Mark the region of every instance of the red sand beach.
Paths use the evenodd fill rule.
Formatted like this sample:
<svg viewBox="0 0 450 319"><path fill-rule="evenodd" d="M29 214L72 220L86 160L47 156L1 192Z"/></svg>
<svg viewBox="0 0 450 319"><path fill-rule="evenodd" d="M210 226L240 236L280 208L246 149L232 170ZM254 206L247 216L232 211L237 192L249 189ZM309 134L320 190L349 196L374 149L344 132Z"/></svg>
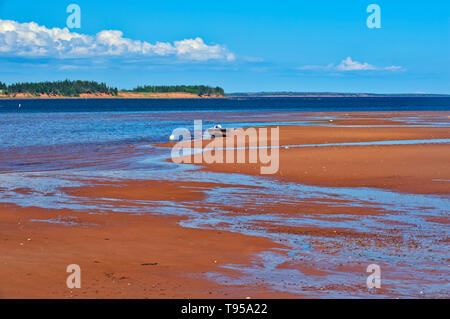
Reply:
<svg viewBox="0 0 450 319"><path fill-rule="evenodd" d="M414 145L382 145L360 146L341 146L294 148L280 148L280 170L275 174L278 178L304 184L345 187L374 187L412 193L437 194L449 194L449 185L445 180L450 180L450 147L445 144L441 145L435 144L428 145L422 144ZM373 128L369 129L357 127L342 128L322 127L288 127L280 127L280 145L362 142L379 141L442 139L449 138L450 134L448 128ZM209 164L206 169L215 171L228 172L238 172L248 174L259 174L259 165L249 164Z"/></svg>
<svg viewBox="0 0 450 319"><path fill-rule="evenodd" d="M446 278L447 273L440 273L438 266L448 264L448 238L441 234L448 234L448 215L427 215L425 220L436 233L421 233L414 222L397 218L399 214L383 206L354 204L351 199L335 197L298 199L295 194L256 194L257 187L244 187L239 196L249 199L246 206L233 202L214 204L208 202L210 191L230 188L230 184L179 181L129 180L110 181L103 179L83 186L61 187L60 192L88 203L114 198L116 205L143 206L139 200L177 203L194 210L200 215L225 210L228 216L261 216L259 220L245 225L246 232L224 230L213 224L205 229L184 227L180 223L189 217L154 214L150 204L146 215L91 210L89 214L73 209L46 209L35 207L21 207L10 202L0 205L0 298L296 298L349 296L420 297L448 297L448 291L422 287L439 287L438 276ZM283 147L288 145L380 141L440 139L450 139L449 127L416 127L395 119L400 113L355 113L350 120L342 113L329 113L337 126L280 126L280 169L275 175L264 177L272 181L338 188L370 188L403 194L450 196L450 146L446 144L377 145L363 146ZM270 273L283 279L283 289L266 281L263 275L247 280L241 279L245 268L264 269L256 255L275 252L286 257ZM209 164L200 166L200 171L260 176L259 164ZM380 291L367 291L365 269L370 262L380 264L386 279ZM291 243L252 233L251 229L279 235L295 235L305 241L306 248L289 255ZM67 289L65 266L73 263L79 264L82 270L82 289ZM302 274L300 286L290 289L283 274L286 269ZM301 219L304 224L279 224L263 218L270 215ZM412 259L428 251L437 253L426 260ZM418 279L417 289L412 289L405 283ZM227 279L217 280L206 274L218 274ZM258 198L268 200L264 206L257 206ZM38 222L57 219L60 223ZM450 113L440 112L440 116L450 116ZM241 265L236 269L225 265ZM159 145L164 148L173 144ZM397 127L382 127L393 124Z"/></svg>

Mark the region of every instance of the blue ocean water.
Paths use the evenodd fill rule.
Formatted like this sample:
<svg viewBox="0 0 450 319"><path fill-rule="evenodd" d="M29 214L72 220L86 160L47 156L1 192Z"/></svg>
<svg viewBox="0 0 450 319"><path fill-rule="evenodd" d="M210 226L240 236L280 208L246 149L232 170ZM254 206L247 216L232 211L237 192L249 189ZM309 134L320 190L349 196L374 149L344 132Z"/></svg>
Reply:
<svg viewBox="0 0 450 319"><path fill-rule="evenodd" d="M260 98L214 99L104 99L0 100L0 148L40 145L59 145L75 143L126 143L131 141L156 142L166 141L168 134L176 127L192 127L195 119L203 120L205 126L218 122L236 126L249 126L258 122L257 118L263 119L267 117L276 118L277 112L285 111L308 112L325 112L394 111L450 111L450 97L422 97L418 98L406 97L386 98L382 97L372 98ZM233 123L236 117L244 117L249 114L256 121L250 122ZM273 122L265 124L290 124Z"/></svg>
<svg viewBox="0 0 450 319"><path fill-rule="evenodd" d="M345 111L450 111L450 96L448 97L343 97L339 98L333 97L308 97L300 98L296 97L238 98L214 99L57 99L47 100L43 99L27 100L0 100L0 113L57 112L124 112L159 111L163 112L174 111L211 111L215 112L232 111L256 111L260 110L273 111L277 110L294 111L331 111L336 112Z"/></svg>

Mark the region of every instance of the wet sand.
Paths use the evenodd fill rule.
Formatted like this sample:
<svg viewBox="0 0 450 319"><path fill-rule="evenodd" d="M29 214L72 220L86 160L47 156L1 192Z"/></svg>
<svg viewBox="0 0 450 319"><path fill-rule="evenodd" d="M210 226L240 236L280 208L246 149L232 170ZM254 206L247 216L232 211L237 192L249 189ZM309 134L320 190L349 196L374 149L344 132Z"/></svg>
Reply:
<svg viewBox="0 0 450 319"><path fill-rule="evenodd" d="M0 253L3 258L0 264L0 298L246 298L284 298L357 296L374 297L449 297L444 283L449 273L441 273L448 262L448 215L411 211L409 220L395 205L376 205L382 198L356 200L338 195L319 197L330 190L308 191L301 198L298 192L289 193L269 192L271 186L241 186L235 201L211 201L214 193L230 190L244 182L236 178L236 185L215 183L154 180L103 180L90 181L82 187L59 187L60 192L85 204L107 203L118 208L114 212L101 209L48 209L0 204ZM367 187L409 194L437 194L447 199L450 193L449 144L419 144L413 145L339 146L280 148L280 171L264 179L302 185L337 187ZM353 125L401 125L405 123L384 115L361 115L362 119L337 119L343 114L331 114L337 126L288 125L280 127L280 145L383 141L450 138L449 127L349 127ZM158 213L157 207L166 202L175 203L180 207L192 209L205 218L203 227L194 227L189 222L190 218ZM211 164L199 169L204 171L259 175L259 165L241 164ZM365 285L366 268L369 263L378 263L383 269L383 289L369 291ZM80 265L82 270L82 289L67 289L65 282L67 275L64 268L73 263ZM215 224L206 218L217 211L224 221ZM123 207L137 207L136 213L122 211ZM25 194L31 190L23 189L15 191ZM279 263L272 268L271 261Z"/></svg>
<svg viewBox="0 0 450 319"><path fill-rule="evenodd" d="M396 193L437 195L449 199L450 191L450 148L448 142L441 144L421 144L421 141L450 138L450 130L446 127L423 127L419 125L386 119L386 116L374 117L356 120L337 119L330 122L333 126L280 126L280 168L277 173L268 177L298 184L339 188L376 188ZM399 228L407 224L390 221L386 211L348 206L343 208L337 199L327 204L322 199L320 204L314 201L310 204L292 205L279 202L259 210L258 214L274 212L296 217L304 215L314 216L311 220L357 221L362 224L366 224L365 216L379 216L380 220L384 219L383 232L379 228L371 233L352 228L331 227L289 226L275 226L269 222L256 225L272 232L286 234L295 234L307 239L315 248L316 254L328 256L330 265L314 263L310 264L301 259L279 265L280 268L286 267L300 270L304 275L325 277L336 272L355 272L370 261L349 262L344 256L339 257L337 263L332 257L342 250L363 250L355 256L364 256L364 251L383 250L385 258L396 255L388 251L402 250L407 254L427 247L423 240L428 236L438 245L428 250L440 251L442 267L448 262L445 245L448 241L448 209L445 215L426 216L425 223L432 222L440 231L426 235L417 233L417 227L426 226L421 222L413 222L400 232ZM434 281L427 278L427 274L433 273L443 279L449 272L436 269L436 265L428 265L427 269L419 275L416 270L382 262L382 268L387 270L394 282L404 278L404 274L412 271L411 276L418 275L417 287L425 286ZM217 172L246 174L261 176L261 162L256 164L242 163L202 163L203 170ZM353 285L333 284L322 286L319 290L332 290L350 293L365 289L362 283L354 283ZM394 145L315 146L321 144L344 143L361 143L387 140ZM403 295L389 292L395 285L377 292L390 297L399 297ZM418 140L417 144L405 145L395 145L395 141ZM442 284L442 289L434 297L448 296L448 292ZM424 291L419 289L410 296L423 297ZM356 125L370 125L371 127L352 127ZM329 212L333 215L332 219L325 217ZM412 261L405 258L404 265ZM246 149L246 159L250 155ZM206 147L209 141L202 143ZM380 261L372 260L379 265Z"/></svg>
<svg viewBox="0 0 450 319"><path fill-rule="evenodd" d="M280 154L279 165L280 169L272 177L303 184L337 187L373 187L409 193L436 194L450 194L450 177L450 148L448 144L425 144L405 145L379 145L325 146L317 147L318 144L349 143L359 143L381 141L396 141L442 139L450 139L450 130L446 127L412 127L385 120L377 120L373 119L364 121L344 120L336 120L335 126L280 126L279 149ZM245 163L220 163L206 164L205 170L220 172L260 175L261 163L250 163ZM181 146L195 147L193 143L180 143ZM207 147L211 140L203 140L203 147ZM353 125L373 125L373 127L353 127ZM268 145L274 145L268 135ZM387 124L399 126L395 127L382 127ZM171 146L175 143L168 143L161 146ZM246 147L251 143L246 139ZM298 148L294 145L301 145L305 147ZM246 159L250 156L246 150ZM190 161L194 162L193 156Z"/></svg>
<svg viewBox="0 0 450 319"><path fill-rule="evenodd" d="M298 148L292 147L280 149L280 170L273 175L283 180L305 184L335 187L372 187L409 193L428 194L450 194L450 181L450 148L448 144L418 144L416 145L389 145L306 147ZM259 175L261 164L208 164L206 170L221 172L236 172L247 174ZM340 142L360 142L365 139L360 135L353 139L336 139ZM314 143L330 143L333 138L327 137L321 141L320 137L314 136ZM427 139L426 135L419 134L416 139ZM441 138L449 138L450 133L443 133ZM393 137L389 141L398 140Z"/></svg>
<svg viewBox="0 0 450 319"><path fill-rule="evenodd" d="M69 210L46 210L35 208L23 208L3 205L1 209L0 248L2 259L0 266L1 277L0 298L195 298L245 298L249 296L256 298L293 297L292 294L275 292L259 287L220 286L204 277L205 273L214 271L222 265L241 262L250 259L254 254L275 245L266 239L221 231L192 229L178 226L179 218L167 216L131 216L127 214L103 214L91 215ZM81 289L68 289L66 285L66 267L71 264L78 264L81 268ZM232 276L237 272L222 270Z"/></svg>

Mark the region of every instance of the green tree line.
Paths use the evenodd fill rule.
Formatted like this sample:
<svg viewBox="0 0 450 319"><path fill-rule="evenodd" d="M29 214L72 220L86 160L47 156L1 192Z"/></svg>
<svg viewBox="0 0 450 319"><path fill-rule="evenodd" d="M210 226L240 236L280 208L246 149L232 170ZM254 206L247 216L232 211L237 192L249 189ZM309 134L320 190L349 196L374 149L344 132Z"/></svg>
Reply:
<svg viewBox="0 0 450 319"><path fill-rule="evenodd" d="M29 82L17 83L8 85L0 81L0 94L6 94L13 95L21 93L38 96L42 94L62 96L75 97L81 94L92 93L90 94L101 93L117 96L119 92L117 88L108 87L105 83L100 83L93 81L75 81L65 80L49 82L51 81L33 83ZM225 95L224 90L220 87L213 87L202 85L185 85L163 86L147 86L139 86L132 90L123 90L124 92L147 93L173 93L175 92L195 94L201 96L210 96Z"/></svg>
<svg viewBox="0 0 450 319"><path fill-rule="evenodd" d="M17 83L9 85L0 82L0 89L2 93L12 95L20 93L36 95L37 96L41 94L75 97L87 93L102 93L112 95L117 95L118 91L117 88L108 87L105 83L100 83L93 81L74 81L67 80L63 81L45 82L30 83L32 82Z"/></svg>
<svg viewBox="0 0 450 319"><path fill-rule="evenodd" d="M139 86L132 90L124 90L125 92L146 93L171 93L178 92L195 94L200 96L217 95L225 95L224 90L220 87L213 87L201 85L185 85L163 86L150 86Z"/></svg>

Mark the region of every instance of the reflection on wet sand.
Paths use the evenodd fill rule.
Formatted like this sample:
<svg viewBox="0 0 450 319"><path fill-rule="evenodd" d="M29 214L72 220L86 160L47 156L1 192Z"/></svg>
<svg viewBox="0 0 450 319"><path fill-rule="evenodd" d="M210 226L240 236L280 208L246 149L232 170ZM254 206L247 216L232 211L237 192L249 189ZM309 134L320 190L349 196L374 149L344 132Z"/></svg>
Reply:
<svg viewBox="0 0 450 319"><path fill-rule="evenodd" d="M8 263L0 265L0 273L13 279L0 292L4 296L70 296L66 288L43 284L58 272L56 265L48 267L37 258L40 250L55 264L77 260L89 270L86 291L72 293L78 297L341 297L448 297L448 209L450 202L448 183L450 176L448 165L450 134L445 123L448 113L332 113L264 114L249 112L246 116L229 113L227 120L236 127L282 125L280 133L280 172L274 176L259 176L257 165L237 164L188 165L169 162L171 149L146 141L119 143L113 147L85 144L84 148L71 145L43 152L42 148L31 145L14 149L1 157L2 235L2 255ZM382 272L382 289L370 291L366 286L366 266L374 263L380 265ZM147 262L158 263L150 270L141 268ZM25 284L21 272L30 273L29 284ZM18 169L11 166L13 162L27 163ZM139 121L146 116L131 116L129 121ZM44 285L41 291L29 286ZM63 236L72 236L72 242Z"/></svg>

